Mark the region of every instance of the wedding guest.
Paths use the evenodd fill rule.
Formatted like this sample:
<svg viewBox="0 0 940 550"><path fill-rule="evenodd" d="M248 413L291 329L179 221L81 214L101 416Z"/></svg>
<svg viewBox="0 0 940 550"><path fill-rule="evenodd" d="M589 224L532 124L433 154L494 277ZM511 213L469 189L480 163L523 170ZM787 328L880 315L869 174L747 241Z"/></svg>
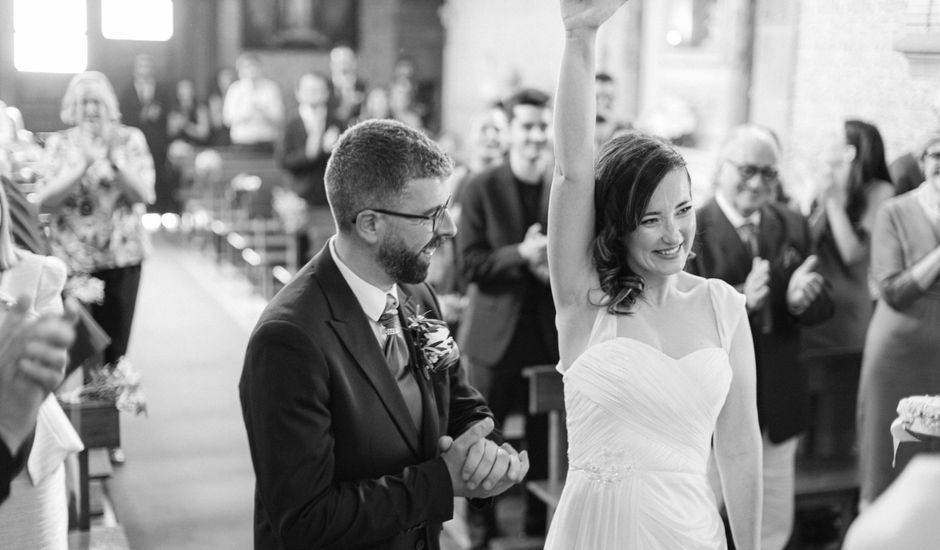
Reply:
<svg viewBox="0 0 940 550"><path fill-rule="evenodd" d="M416 90L412 82L405 80L397 80L392 82L389 88L389 106L391 113L391 118L402 122L416 129L424 129L424 125L420 106L416 104Z"/></svg>
<svg viewBox="0 0 940 550"><path fill-rule="evenodd" d="M451 169L450 159L422 133L395 121L366 121L346 130L334 149L324 177L337 232L326 245L268 304L249 340L239 391L256 480L255 505L255 547L260 548L307 548L440 549L441 523L452 518L454 496L492 497L520 481L528 469L527 454L485 438L493 430L492 416L479 393L468 384L451 337L443 329L435 296L425 281L430 255L456 231L446 209L447 193L444 181ZM433 356L423 339L433 328L436 342L448 352Z"/></svg>
<svg viewBox="0 0 940 550"><path fill-rule="evenodd" d="M121 114L121 121L128 126L139 128L143 132L152 160L155 177L155 200L152 204L152 209L157 212L179 212L179 207L166 173L167 150L169 142L167 132L167 118L170 100L170 96L156 76L156 61L148 54L139 54L134 59L132 84L124 92L118 101Z"/></svg>
<svg viewBox="0 0 940 550"><path fill-rule="evenodd" d="M201 145L207 142L210 134L210 128L208 110L207 106L199 100L193 80L183 79L177 82L174 101L170 107L167 119L167 131L168 137L171 142L178 140L194 145Z"/></svg>
<svg viewBox="0 0 940 550"><path fill-rule="evenodd" d="M814 437L811 445L814 455L851 455L855 444L854 423L862 351L874 304L869 288L870 237L876 215L884 201L895 194L889 178L881 135L874 125L858 120L847 120L826 151L827 179L813 205L809 220L817 263L816 271L829 283L830 296L835 308L832 318L804 330L804 355L810 372L817 371L817 375L826 385L817 397L818 421L813 427Z"/></svg>
<svg viewBox="0 0 940 550"><path fill-rule="evenodd" d="M87 274L103 281L105 288L102 302L92 307L91 314L112 340L104 354L104 361L113 365L126 354L134 315L142 265L148 248L146 233L140 221L146 205L154 200L154 167L143 133L138 129L120 124L121 115L113 88L105 75L94 70L73 76L62 99L61 120L70 128L49 136L46 147L46 175L37 195L42 208L52 214L49 226L53 254L65 261L71 274ZM115 451L112 457L118 463L122 462L123 453Z"/></svg>
<svg viewBox="0 0 940 550"><path fill-rule="evenodd" d="M35 183L36 175L35 167L39 164L42 154L42 148L37 142L33 133L25 128L21 111L17 107L0 102L0 175L4 175L18 182L31 184Z"/></svg>
<svg viewBox="0 0 940 550"><path fill-rule="evenodd" d="M398 57L393 68L390 88L395 89L396 84L401 83L403 89L408 89L411 96L410 111L417 115L420 120L419 127L428 129L431 133L436 133L439 128L439 123L435 115L438 110L434 108L436 88L433 82L418 79L417 65L414 58L406 55Z"/></svg>
<svg viewBox="0 0 940 550"><path fill-rule="evenodd" d="M819 323L833 316L833 306L821 276L814 271L818 260L812 255L810 235L805 218L775 200L779 153L775 137L764 128L753 125L735 127L721 149L715 179L715 196L698 211L698 236L694 259L689 262L688 271L702 276L724 280L744 294L756 357L758 414L763 436L763 513L760 549L781 550L787 543L793 527L795 460L798 438L808 425L809 392L805 366L799 360L801 349L801 328Z"/></svg>
<svg viewBox="0 0 940 550"><path fill-rule="evenodd" d="M377 86L370 89L366 95L363 103L358 110L358 120L362 121L376 119L393 119L393 114L391 108L388 88Z"/></svg>
<svg viewBox="0 0 940 550"><path fill-rule="evenodd" d="M900 195L918 187L924 181L925 177L922 166L915 153L911 152L906 152L895 159L888 167L891 180L895 187L895 194Z"/></svg>
<svg viewBox="0 0 940 550"><path fill-rule="evenodd" d="M359 113L363 104L367 87L364 81L358 76L358 60L355 51L343 44L332 49L330 53L330 66L331 82L333 93L333 106L334 116L345 126L358 119L363 120Z"/></svg>
<svg viewBox="0 0 940 550"><path fill-rule="evenodd" d="M264 150L273 150L274 144L280 136L284 108L280 89L277 83L263 76L261 60L257 55L250 53L243 53L236 60L238 79L231 84L226 92L223 108L223 120L230 128L230 135L232 144L247 146Z"/></svg>
<svg viewBox="0 0 940 550"><path fill-rule="evenodd" d="M478 174L503 162L507 147L508 123L502 106L494 106L474 115L471 121L466 155L460 155L457 143L453 147L453 152L448 152L455 161L455 169L446 182L452 198L449 207L450 214L458 227L462 208L463 196L466 184ZM462 279L456 238L444 242L432 258L428 280L438 294L444 316L451 328L457 330L467 304L465 283ZM445 140L442 136L438 141L443 144Z"/></svg>
<svg viewBox="0 0 940 550"><path fill-rule="evenodd" d="M224 98L230 85L237 79L237 73L234 67L227 66L219 69L216 73L210 85L210 93L207 100L210 130L209 144L215 146L223 146L231 144L230 129L223 117Z"/></svg>
<svg viewBox="0 0 940 550"><path fill-rule="evenodd" d="M889 430L899 400L910 395L940 394L940 369L935 368L940 349L937 327L940 316L940 133L932 133L924 141L924 148L920 156L928 179L915 190L887 200L876 214L871 240L871 278L877 289L878 300L867 332L863 354L858 403L859 458L862 505L871 503L893 482L898 472L892 467L893 447Z"/></svg>
<svg viewBox="0 0 940 550"><path fill-rule="evenodd" d="M51 392L63 380L68 348L74 337L71 320L65 318L61 296L66 276L66 267L58 258L36 255L14 247L11 236L11 221L5 193L0 188L0 442L0 502L0 539L5 547L67 549L68 514L64 462L67 456L82 449L80 439Z"/></svg>
<svg viewBox="0 0 940 550"><path fill-rule="evenodd" d="M303 265L322 245L332 228L332 222L324 182L324 176L330 153L340 134L340 123L329 110L330 87L328 77L322 73L310 72L299 76L295 88L295 96L298 103L298 113L287 123L278 148L278 159L280 166L290 174L290 190L305 201L307 207L305 227L299 228L298 265Z"/></svg>
<svg viewBox="0 0 940 550"><path fill-rule="evenodd" d="M172 193L174 209L165 211L180 213L183 209L184 200L192 182L194 171L194 160L197 148L207 143L210 133L208 107L197 98L195 86L192 80L184 79L177 82L175 99L169 109L167 120L167 130L169 145L167 155L166 178Z"/></svg>
<svg viewBox="0 0 940 550"><path fill-rule="evenodd" d="M921 155L923 148L923 144L914 144L911 149L905 152L892 161L888 167L897 195L905 193L918 187L925 179L925 173ZM930 107L933 117L933 128L940 126L940 91L934 95Z"/></svg>
<svg viewBox="0 0 940 550"><path fill-rule="evenodd" d="M469 141L471 150L468 161L468 166L472 172L480 172L496 165L503 161L508 148L508 132L509 124L505 111L501 105L492 105L477 115L471 120Z"/></svg>
<svg viewBox="0 0 940 550"><path fill-rule="evenodd" d="M595 104L593 75L598 28L625 2L604 0L562 0L561 5L565 42L555 106L557 160L549 213L549 259L552 291L558 311L557 321L568 430L568 473L545 545L547 550L652 548L718 550L727 547L723 525L707 473L710 456L715 453L736 548L758 549L761 511L760 440L756 409L754 356L743 297L722 281L704 279L682 271L694 243L696 222L688 170L682 157L662 139L636 133L615 137L597 154L594 149Z"/></svg>
<svg viewBox="0 0 940 550"><path fill-rule="evenodd" d="M459 343L472 381L487 399L498 425L502 425L509 413L528 411L528 385L521 372L526 366L557 363L558 357L555 312L546 272L546 235L549 183L542 159L548 144L548 128L550 121L549 96L537 89L522 89L506 101L506 114L509 121L508 154L503 162L473 177L463 189L459 235L457 241L462 277L467 287L467 306L460 324ZM526 440L532 461L534 479L544 479L547 474L547 419L545 415L529 415L526 420ZM546 510L542 502L528 492L524 524L526 534L540 536L545 532ZM495 513L489 508L483 520L482 544L498 535Z"/></svg>

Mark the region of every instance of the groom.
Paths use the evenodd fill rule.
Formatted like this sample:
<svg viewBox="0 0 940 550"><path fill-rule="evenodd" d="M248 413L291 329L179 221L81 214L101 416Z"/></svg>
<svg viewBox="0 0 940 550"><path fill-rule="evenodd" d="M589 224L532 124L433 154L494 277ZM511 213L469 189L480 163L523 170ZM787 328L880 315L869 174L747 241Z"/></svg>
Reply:
<svg viewBox="0 0 940 550"><path fill-rule="evenodd" d="M255 549L328 548L438 549L442 522L452 518L454 496L485 498L501 493L523 478L528 469L528 456L485 438L493 429L492 415L478 392L468 385L445 327L433 321L441 316L435 295L424 281L433 251L456 231L447 209L449 199L444 181L453 165L437 145L421 133L395 121L373 120L349 128L335 147L324 179L337 231L331 240L268 305L250 338L240 384L240 396L256 479L255 506Z"/></svg>

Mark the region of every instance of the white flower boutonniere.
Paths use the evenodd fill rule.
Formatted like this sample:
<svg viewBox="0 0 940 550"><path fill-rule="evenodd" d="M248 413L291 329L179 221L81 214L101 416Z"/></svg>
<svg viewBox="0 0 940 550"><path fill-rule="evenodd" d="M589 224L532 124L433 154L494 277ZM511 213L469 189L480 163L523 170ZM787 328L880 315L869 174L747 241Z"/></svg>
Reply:
<svg viewBox="0 0 940 550"><path fill-rule="evenodd" d="M445 322L416 313L407 318L407 328L411 333L415 346L418 351L417 358L418 365L422 370L426 379L430 379L431 375L447 370L456 364L459 359L459 348L450 333L448 326Z"/></svg>

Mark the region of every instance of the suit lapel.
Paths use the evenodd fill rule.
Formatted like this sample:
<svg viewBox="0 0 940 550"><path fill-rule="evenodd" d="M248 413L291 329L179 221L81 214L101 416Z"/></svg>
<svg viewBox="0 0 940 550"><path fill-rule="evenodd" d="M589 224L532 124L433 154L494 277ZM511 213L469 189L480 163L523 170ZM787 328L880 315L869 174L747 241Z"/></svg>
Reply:
<svg viewBox="0 0 940 550"><path fill-rule="evenodd" d="M547 234L547 220L551 186L552 180L552 175L550 171L543 176L542 185L542 191L540 201L539 222L542 224L543 232Z"/></svg>
<svg viewBox="0 0 940 550"><path fill-rule="evenodd" d="M735 228L722 211L713 198L706 208L706 210L711 218L712 223L708 225L708 230L713 234L708 236L710 241L717 244L719 248L717 258L725 258L730 265L744 265L746 270L750 271L750 252Z"/></svg>
<svg viewBox="0 0 940 550"><path fill-rule="evenodd" d="M316 265L316 274L326 292L325 296L330 305L332 316L329 324L371 384L396 425L400 433L416 456L421 457L421 448L418 434L398 386L390 372L386 361L379 347L374 333L354 294L347 284L333 261L328 248L324 247L314 261Z"/></svg>

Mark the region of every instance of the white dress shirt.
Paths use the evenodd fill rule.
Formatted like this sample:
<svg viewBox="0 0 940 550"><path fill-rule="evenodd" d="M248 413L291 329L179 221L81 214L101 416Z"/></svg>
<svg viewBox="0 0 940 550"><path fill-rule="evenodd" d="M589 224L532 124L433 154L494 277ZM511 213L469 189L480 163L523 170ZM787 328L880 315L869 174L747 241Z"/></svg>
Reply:
<svg viewBox="0 0 940 550"><path fill-rule="evenodd" d="M341 259L336 250L334 240L330 238L329 245L329 251L342 276L353 292L368 319L379 344L383 347L387 337L385 333L385 329L378 320L386 308L386 295L390 294L398 299L398 288L396 283L387 291L379 288L364 280L351 270Z"/></svg>
<svg viewBox="0 0 940 550"><path fill-rule="evenodd" d="M743 243L747 244L746 237L742 228L746 223L751 223L756 231L760 226L761 217L759 210L754 212L749 216L745 217L740 214L733 205L726 200L721 193L715 193L715 200L719 208L723 213L738 233Z"/></svg>

